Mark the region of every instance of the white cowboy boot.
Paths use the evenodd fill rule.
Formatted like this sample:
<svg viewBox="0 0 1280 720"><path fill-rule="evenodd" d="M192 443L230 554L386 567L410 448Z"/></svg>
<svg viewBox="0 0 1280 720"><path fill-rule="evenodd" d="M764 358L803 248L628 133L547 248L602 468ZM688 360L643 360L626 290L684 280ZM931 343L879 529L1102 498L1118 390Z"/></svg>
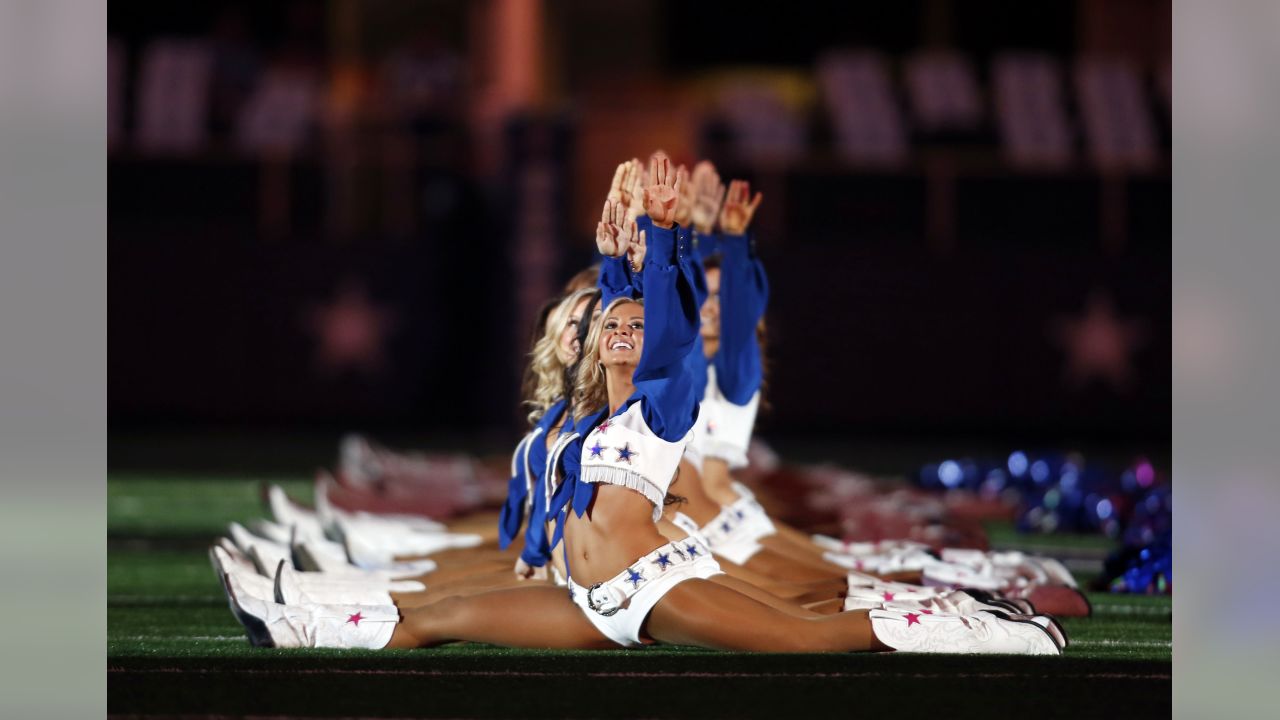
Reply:
<svg viewBox="0 0 1280 720"><path fill-rule="evenodd" d="M276 523L286 527L296 527L299 535L309 538L314 537L324 537L324 528L318 515L293 503L281 487L277 485L271 485L268 491L268 503Z"/></svg>
<svg viewBox="0 0 1280 720"><path fill-rule="evenodd" d="M233 613L245 628L251 644L260 647L314 647L379 649L387 645L400 618L396 606L330 605L287 606L256 597L234 576L226 575L224 585Z"/></svg>
<svg viewBox="0 0 1280 720"><path fill-rule="evenodd" d="M368 569L350 564L345 555L341 558L334 558L327 553L317 550L311 542L304 541L294 545L294 555L297 559L301 568L306 571L320 573L336 578L374 582L388 582L412 578L434 571L438 565L432 560L422 560L411 563L399 563L384 568Z"/></svg>
<svg viewBox="0 0 1280 720"><path fill-rule="evenodd" d="M1066 648L1069 643L1064 629L1056 619L1049 615L1024 614L1005 603L995 604L979 601L963 591L951 591L925 601L897 601L884 603L882 608L888 610L911 611L916 609L927 614L939 613L944 614L969 616L984 612L1017 621L1028 621L1036 623L1052 636L1059 648Z"/></svg>
<svg viewBox="0 0 1280 720"><path fill-rule="evenodd" d="M871 610L869 615L874 633L881 642L898 651L929 653L1059 655L1061 650L1051 635L1037 623L1000 618L995 615L983 612L970 616L931 614L911 611Z"/></svg>
<svg viewBox="0 0 1280 720"><path fill-rule="evenodd" d="M273 588L273 596L276 602L288 605L301 605L311 603L332 604L387 605L393 604L390 593L404 591L400 587L409 587L415 590L425 589L424 585L416 582L394 583L390 585L370 584L320 577L314 577L310 574L296 572L283 563L278 567Z"/></svg>
<svg viewBox="0 0 1280 720"><path fill-rule="evenodd" d="M975 588L992 592L998 592L1009 587L1008 579L997 574L990 565L980 568L975 568L957 563L945 562L936 562L923 569L922 578L925 584L939 587L958 588Z"/></svg>
<svg viewBox="0 0 1280 720"><path fill-rule="evenodd" d="M221 537L217 540L216 545L225 555L227 562L246 570L250 572L257 572L255 564L252 559L239 550L239 548L229 539L225 537ZM217 570L217 563L214 563L215 570ZM214 558L211 551L211 559ZM221 580L221 575L219 574L219 580Z"/></svg>
<svg viewBox="0 0 1280 720"><path fill-rule="evenodd" d="M411 531L398 531L359 521L339 517L334 523L342 538L350 561L359 567L376 568L400 565L415 566L419 561L400 563L394 559L398 556L424 556L452 548L472 547L480 544L484 540L478 535L450 534L446 533L428 534Z"/></svg>

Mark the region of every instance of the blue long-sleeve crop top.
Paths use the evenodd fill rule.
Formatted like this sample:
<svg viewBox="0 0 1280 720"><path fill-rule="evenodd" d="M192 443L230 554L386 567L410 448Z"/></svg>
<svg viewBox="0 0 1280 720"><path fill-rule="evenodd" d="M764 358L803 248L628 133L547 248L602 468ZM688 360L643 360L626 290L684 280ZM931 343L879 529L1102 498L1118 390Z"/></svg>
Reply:
<svg viewBox="0 0 1280 720"><path fill-rule="evenodd" d="M532 508L529 520L531 530L537 523L538 506L536 489L541 486L541 477L544 473L547 453L545 438L548 431L567 410L567 401L561 399L548 408L533 429L520 443L513 458L513 475L509 482L508 495L501 512L499 524L499 544L502 549L506 549L518 534L528 511Z"/></svg>
<svg viewBox="0 0 1280 720"><path fill-rule="evenodd" d="M640 415L649 433L668 443L680 442L686 436L696 420L701 387L696 387L686 367L687 358L697 342L700 305L695 289L690 236L687 231L650 226L647 230L647 251L640 284L644 293L644 341L640 360L633 374L635 391L612 416L623 415L636 403L640 403ZM571 495L574 511L581 516L594 496L594 484L578 482L579 469L571 467L572 461L562 460L561 469L567 483L574 483ZM598 413L582 418L575 429L578 435L577 447L568 449L562 457L581 460L582 441L608 414L605 408ZM661 478L664 487L670 478Z"/></svg>
<svg viewBox="0 0 1280 720"><path fill-rule="evenodd" d="M752 243L746 235L720 235L718 245L722 255L720 287L720 347L712 362L715 368L717 385L727 400L736 405L747 405L760 387L763 375L762 360L755 331L767 305L769 289L764 267L755 255Z"/></svg>

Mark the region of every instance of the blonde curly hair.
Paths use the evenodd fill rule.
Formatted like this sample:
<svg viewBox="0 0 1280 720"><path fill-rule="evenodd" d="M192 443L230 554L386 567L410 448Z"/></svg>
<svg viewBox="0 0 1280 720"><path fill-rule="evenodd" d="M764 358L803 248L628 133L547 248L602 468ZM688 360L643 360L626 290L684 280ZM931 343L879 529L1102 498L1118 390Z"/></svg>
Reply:
<svg viewBox="0 0 1280 720"><path fill-rule="evenodd" d="M542 336L536 341L530 354L529 376L531 381L523 404L531 410L527 417L530 424L536 424L550 407L567 394L567 384L566 373L573 364L565 365L558 353L560 337L572 320L581 320L573 317L573 310L582 300L600 292L595 288L583 288L566 295L549 313Z"/></svg>
<svg viewBox="0 0 1280 720"><path fill-rule="evenodd" d="M621 297L612 301L601 315L599 321L592 323L583 347L575 379L573 410L575 418L580 418L597 411L608 403L607 389L604 369L600 361L599 342L605 320L616 307L624 303L634 303L643 306L643 300Z"/></svg>

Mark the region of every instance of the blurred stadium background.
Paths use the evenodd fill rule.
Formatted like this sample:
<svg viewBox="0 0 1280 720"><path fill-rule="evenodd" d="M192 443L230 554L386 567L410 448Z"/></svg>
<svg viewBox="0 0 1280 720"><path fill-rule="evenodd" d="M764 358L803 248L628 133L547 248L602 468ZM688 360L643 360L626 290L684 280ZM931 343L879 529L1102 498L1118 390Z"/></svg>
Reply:
<svg viewBox="0 0 1280 720"><path fill-rule="evenodd" d="M1007 3L928 0L843 6L797 3L769 10L724 3L558 0L331 0L327 2L132 3L112 8L109 19L110 162L110 415L112 467L217 461L217 447L264 439L273 448L358 427L425 445L505 449L520 428L517 384L534 308L591 259L593 222L615 163L662 147L682 163L710 157L726 175L746 177L767 196L755 228L771 277L769 411L759 433L783 447L910 442L1077 445L1167 455L1170 403L1170 7L1160 1ZM231 462L272 457L256 450Z"/></svg>

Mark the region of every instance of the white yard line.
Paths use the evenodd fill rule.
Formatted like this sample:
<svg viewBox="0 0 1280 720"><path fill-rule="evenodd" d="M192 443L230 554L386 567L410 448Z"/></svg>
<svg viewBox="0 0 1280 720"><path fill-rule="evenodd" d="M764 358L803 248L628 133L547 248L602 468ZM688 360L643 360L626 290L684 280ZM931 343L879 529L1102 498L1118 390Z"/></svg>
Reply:
<svg viewBox="0 0 1280 720"><path fill-rule="evenodd" d="M1150 640L1121 640L1104 639L1100 640L1071 640L1071 647L1113 646L1118 647L1132 646L1135 647L1172 647L1172 641Z"/></svg>
<svg viewBox="0 0 1280 720"><path fill-rule="evenodd" d="M204 635L196 636L174 635L165 636L163 635L136 635L111 638L108 641L208 641L227 642L232 641L247 642L247 638L243 635L234 635L230 636L220 635Z"/></svg>
<svg viewBox="0 0 1280 720"><path fill-rule="evenodd" d="M1172 615L1172 607L1166 607L1139 606L1129 605L1106 604L1094 604L1094 612L1121 614L1160 615Z"/></svg>

